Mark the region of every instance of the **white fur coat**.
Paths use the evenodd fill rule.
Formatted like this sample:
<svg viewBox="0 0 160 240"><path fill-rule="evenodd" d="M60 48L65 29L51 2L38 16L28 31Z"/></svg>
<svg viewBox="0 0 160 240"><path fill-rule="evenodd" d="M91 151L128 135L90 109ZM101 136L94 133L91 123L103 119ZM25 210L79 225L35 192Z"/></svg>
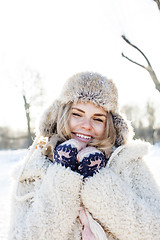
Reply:
<svg viewBox="0 0 160 240"><path fill-rule="evenodd" d="M81 240L82 227L78 216L82 205L90 214L103 228L108 239L131 240L160 240L160 192L151 175L143 157L147 153L148 145L139 141L134 141L126 145L116 149L110 158L106 167L102 169L92 177L90 177L84 181L81 175L69 169L53 163L46 159L41 153L40 149L34 151L29 161L23 170L23 174L19 175L21 166L18 166L14 172L14 183L12 195L12 209L9 239L12 240Z"/></svg>

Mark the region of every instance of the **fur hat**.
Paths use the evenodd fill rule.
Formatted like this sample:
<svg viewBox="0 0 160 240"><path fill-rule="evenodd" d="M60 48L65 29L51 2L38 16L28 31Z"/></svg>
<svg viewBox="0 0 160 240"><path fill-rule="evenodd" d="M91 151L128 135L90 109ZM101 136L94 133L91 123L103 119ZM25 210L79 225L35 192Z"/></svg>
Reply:
<svg viewBox="0 0 160 240"><path fill-rule="evenodd" d="M65 104L69 102L73 102L76 103L79 101L85 102L90 101L99 106L101 106L107 111L109 111L114 112L118 110L118 96L117 89L114 83L106 78L97 73L87 72L83 72L85 73L80 73L75 75L69 79L68 80L64 86L63 90L60 96L61 102Z"/></svg>
<svg viewBox="0 0 160 240"><path fill-rule="evenodd" d="M103 107L107 111L112 112L114 126L116 130L116 141L115 145L118 146L125 144L129 136L129 125L125 119L118 113L118 96L117 89L113 81L97 73L91 72L82 72L75 75L68 79L65 84L58 100L54 101L52 105L45 111L41 119L39 127L41 135L45 137L50 137L57 133L57 119L60 106L70 103L77 103L78 101L85 102L89 101L97 105Z"/></svg>

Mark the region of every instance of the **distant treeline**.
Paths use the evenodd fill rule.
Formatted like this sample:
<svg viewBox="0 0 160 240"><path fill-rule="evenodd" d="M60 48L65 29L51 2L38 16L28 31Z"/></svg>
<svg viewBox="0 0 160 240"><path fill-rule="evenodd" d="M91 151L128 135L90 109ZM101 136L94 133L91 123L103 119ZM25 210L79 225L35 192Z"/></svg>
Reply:
<svg viewBox="0 0 160 240"><path fill-rule="evenodd" d="M28 132L24 131L14 131L8 127L0 127L0 149L25 149L29 147L30 139L28 136ZM32 134L32 138L33 140L35 136L33 132Z"/></svg>
<svg viewBox="0 0 160 240"><path fill-rule="evenodd" d="M160 128L158 129L153 129L150 127L142 127L144 126L138 128L134 128L135 135L134 138L137 139L141 139L151 143L151 144L155 144L160 142Z"/></svg>
<svg viewBox="0 0 160 240"><path fill-rule="evenodd" d="M23 149L28 148L30 144L29 145L30 140L28 137L27 132L14 132L9 128L5 127L7 128L0 128L0 149ZM141 139L149 142L152 144L154 144L160 142L160 128L154 129L151 127L150 126L146 127L142 125L138 126L140 127L134 127L135 136L133 137L136 139ZM34 140L35 135L32 132L32 139Z"/></svg>
<svg viewBox="0 0 160 240"><path fill-rule="evenodd" d="M128 105L124 105L121 109L121 113L125 115L126 116L128 120L130 120L134 130L135 134L134 138L137 139L141 139L149 142L153 144L160 142L160 116L159 108L152 103L151 102L147 102L145 107L141 108L139 106L133 105L134 106ZM35 127L33 123L30 128L29 132L26 126L26 131L13 131L15 130L8 128L10 127L0 127L0 149L19 149L28 148L32 143L35 137L34 130L33 130Z"/></svg>
<svg viewBox="0 0 160 240"><path fill-rule="evenodd" d="M122 107L121 112L124 113L128 120L130 120L134 130L135 134L135 139L141 139L149 142L152 144L154 144L160 142L160 114L159 109L156 105L149 101L148 100L145 107L141 108L140 107L135 105L131 106L132 105L126 105Z"/></svg>

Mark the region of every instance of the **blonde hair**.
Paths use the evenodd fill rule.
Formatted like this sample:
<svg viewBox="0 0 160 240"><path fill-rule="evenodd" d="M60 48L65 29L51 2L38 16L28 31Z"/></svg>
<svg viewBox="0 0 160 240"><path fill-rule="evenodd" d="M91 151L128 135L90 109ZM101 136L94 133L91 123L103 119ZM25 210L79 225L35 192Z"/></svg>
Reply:
<svg viewBox="0 0 160 240"><path fill-rule="evenodd" d="M57 122L57 132L58 134L63 140L67 140L71 138L71 134L70 130L69 125L70 111L72 106L72 102L69 102L71 103L61 105L58 113Z"/></svg>
<svg viewBox="0 0 160 240"><path fill-rule="evenodd" d="M112 114L111 112L107 112L107 117L106 126L104 134L103 139L97 140L98 139L93 140L93 142L88 145L93 146L97 147L100 150L106 152L114 146L116 138L116 131L114 127L113 121ZM73 103L71 101L70 103L62 105L61 106L59 110L57 121L57 132L58 134L64 141L67 140L71 138L71 134L69 126L69 122L70 114L72 106Z"/></svg>

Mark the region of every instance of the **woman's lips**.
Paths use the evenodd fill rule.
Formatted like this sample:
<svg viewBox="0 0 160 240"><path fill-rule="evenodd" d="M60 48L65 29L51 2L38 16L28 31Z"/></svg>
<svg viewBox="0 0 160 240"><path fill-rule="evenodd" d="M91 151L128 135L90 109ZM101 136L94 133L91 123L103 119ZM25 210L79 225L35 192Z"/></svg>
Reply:
<svg viewBox="0 0 160 240"><path fill-rule="evenodd" d="M78 140L80 140L86 142L90 142L90 141L92 138L92 136L83 134L81 133L71 133L74 134L75 138Z"/></svg>

